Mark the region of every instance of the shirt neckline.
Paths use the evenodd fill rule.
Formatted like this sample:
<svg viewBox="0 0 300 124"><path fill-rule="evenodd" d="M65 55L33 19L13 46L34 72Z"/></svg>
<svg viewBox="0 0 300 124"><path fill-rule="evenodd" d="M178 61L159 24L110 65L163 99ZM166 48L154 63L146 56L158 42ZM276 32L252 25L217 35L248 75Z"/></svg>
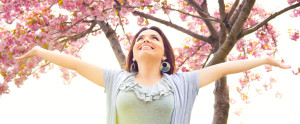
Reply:
<svg viewBox="0 0 300 124"><path fill-rule="evenodd" d="M159 84L164 80L165 76L164 74L163 74L161 79L159 79L161 80L156 83L151 85L144 85L138 82L135 78L135 77L137 73L136 74L131 76L132 79L133 77L133 81L137 83L139 86L146 87L153 87Z"/></svg>

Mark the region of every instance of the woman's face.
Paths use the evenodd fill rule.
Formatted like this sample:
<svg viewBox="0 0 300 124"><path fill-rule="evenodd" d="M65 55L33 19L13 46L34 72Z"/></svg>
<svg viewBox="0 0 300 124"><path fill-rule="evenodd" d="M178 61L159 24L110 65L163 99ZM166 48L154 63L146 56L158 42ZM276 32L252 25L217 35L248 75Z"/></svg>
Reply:
<svg viewBox="0 0 300 124"><path fill-rule="evenodd" d="M152 60L160 59L161 60L165 60L166 58L164 54L164 47L163 40L159 34L159 33L153 30L149 29L148 30L142 31L137 38L135 42L135 44L133 48L133 61L141 59L144 57L148 57L147 58L151 57Z"/></svg>

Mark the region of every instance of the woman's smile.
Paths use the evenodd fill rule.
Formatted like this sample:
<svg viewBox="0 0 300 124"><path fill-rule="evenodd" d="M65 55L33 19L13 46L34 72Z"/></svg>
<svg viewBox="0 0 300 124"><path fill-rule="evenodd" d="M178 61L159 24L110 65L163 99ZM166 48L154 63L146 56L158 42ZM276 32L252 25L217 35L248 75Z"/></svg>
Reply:
<svg viewBox="0 0 300 124"><path fill-rule="evenodd" d="M148 45L144 44L146 45L142 45L139 49L140 50L153 50L154 48L152 46Z"/></svg>

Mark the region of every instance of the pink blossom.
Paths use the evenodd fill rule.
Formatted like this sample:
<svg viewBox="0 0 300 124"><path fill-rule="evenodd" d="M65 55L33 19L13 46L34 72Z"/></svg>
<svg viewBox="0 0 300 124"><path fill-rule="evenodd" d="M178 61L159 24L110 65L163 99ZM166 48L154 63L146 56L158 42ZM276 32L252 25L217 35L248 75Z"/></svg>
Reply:
<svg viewBox="0 0 300 124"><path fill-rule="evenodd" d="M270 82L273 83L277 82L277 81L274 77L270 77Z"/></svg>
<svg viewBox="0 0 300 124"><path fill-rule="evenodd" d="M298 71L292 70L292 73L295 75L299 75L299 72Z"/></svg>
<svg viewBox="0 0 300 124"><path fill-rule="evenodd" d="M290 33L290 36L291 40L297 41L299 38L299 30L295 30L295 32Z"/></svg>
<svg viewBox="0 0 300 124"><path fill-rule="evenodd" d="M156 11L161 9L161 8L158 4L154 4L152 8L152 10Z"/></svg>
<svg viewBox="0 0 300 124"><path fill-rule="evenodd" d="M267 92L269 85L265 84L263 84L263 86Z"/></svg>
<svg viewBox="0 0 300 124"><path fill-rule="evenodd" d="M8 88L9 88L7 84L8 83L0 83L0 96L3 94L8 94L9 92Z"/></svg>
<svg viewBox="0 0 300 124"><path fill-rule="evenodd" d="M287 0L288 2L288 4L292 5L293 3L297 1L297 0ZM298 2L299 2L300 1L298 1Z"/></svg>
<svg viewBox="0 0 300 124"><path fill-rule="evenodd" d="M187 72L189 70L185 69L187 68L183 66L181 70L183 72Z"/></svg>
<svg viewBox="0 0 300 124"><path fill-rule="evenodd" d="M145 5L149 5L151 2L151 0L144 0L144 3Z"/></svg>
<svg viewBox="0 0 300 124"><path fill-rule="evenodd" d="M272 66L268 65L265 65L265 68L267 72L273 71L272 70Z"/></svg>
<svg viewBox="0 0 300 124"><path fill-rule="evenodd" d="M300 9L294 9L290 16L292 17L296 17L300 16Z"/></svg>
<svg viewBox="0 0 300 124"><path fill-rule="evenodd" d="M189 16L185 14L180 14L180 17L182 21L186 21L186 18Z"/></svg>

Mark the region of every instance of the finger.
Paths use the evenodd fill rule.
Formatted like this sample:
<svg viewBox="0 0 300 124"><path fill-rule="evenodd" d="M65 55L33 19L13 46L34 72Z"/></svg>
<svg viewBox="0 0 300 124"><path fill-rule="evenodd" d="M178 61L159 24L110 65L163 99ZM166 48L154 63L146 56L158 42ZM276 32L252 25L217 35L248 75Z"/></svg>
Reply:
<svg viewBox="0 0 300 124"><path fill-rule="evenodd" d="M281 68L286 69L292 68L291 67L291 65L282 65Z"/></svg>
<svg viewBox="0 0 300 124"><path fill-rule="evenodd" d="M19 60L24 59L24 56L19 56L21 57L16 57L15 60Z"/></svg>

